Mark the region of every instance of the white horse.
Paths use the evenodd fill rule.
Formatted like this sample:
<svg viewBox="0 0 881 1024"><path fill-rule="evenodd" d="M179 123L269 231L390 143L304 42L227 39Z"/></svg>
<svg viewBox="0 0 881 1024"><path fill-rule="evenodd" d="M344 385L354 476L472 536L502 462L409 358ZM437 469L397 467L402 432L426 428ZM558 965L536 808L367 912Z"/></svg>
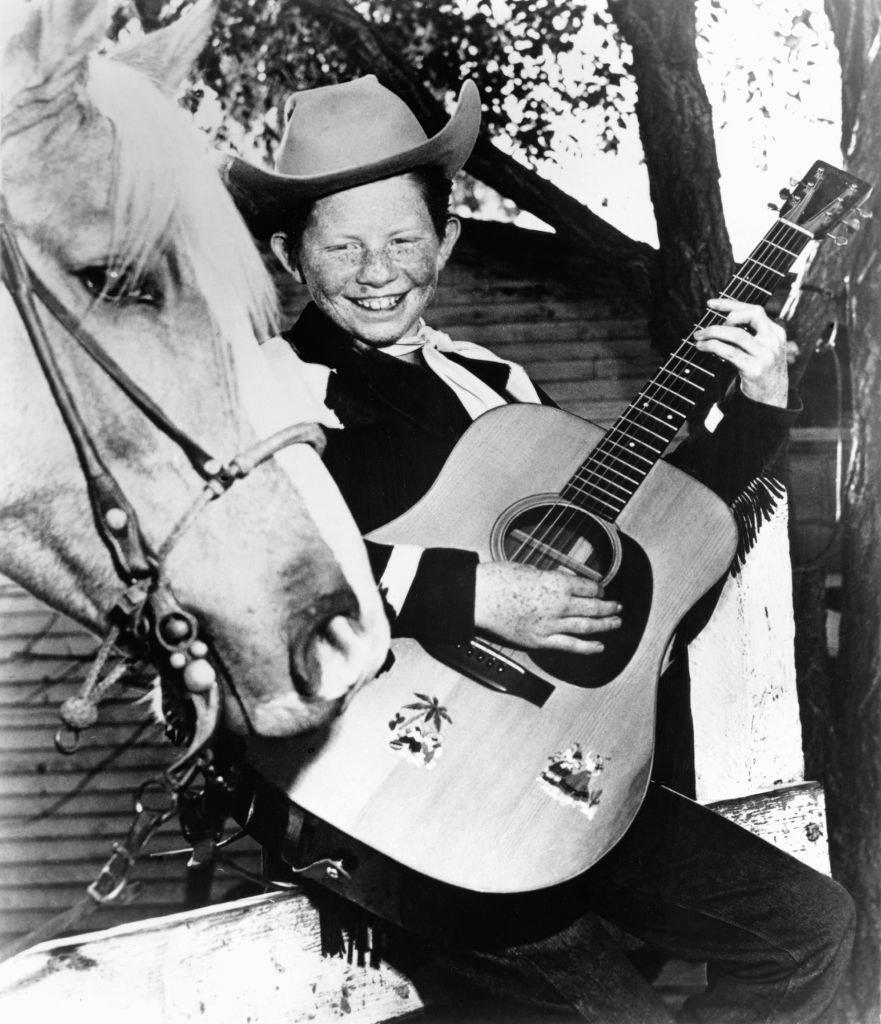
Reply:
<svg viewBox="0 0 881 1024"><path fill-rule="evenodd" d="M199 511L178 537L174 527L203 491L206 474L284 426L310 419L306 396L282 395L264 363L254 334L269 329L275 307L270 280L192 125L169 100L207 38L211 12L205 9L111 57L93 55L104 39L107 0L47 0L40 4L4 2L2 159L4 220L24 262L26 285L44 287L68 311L75 330L66 332L38 298L34 305L64 386L138 521L149 551L161 553L160 579L198 625L198 649L181 653L176 635L164 647L165 669L202 659L206 644L226 725L235 732L288 737L338 714L346 695L374 675L387 653L388 628L358 533L317 455L303 443L280 451ZM24 327L24 318L5 287L0 294L3 339L0 351L0 570L55 607L100 633L125 584L98 529L130 533L132 516L123 508L95 512L75 446ZM163 410L171 422L215 460L206 471L159 428L75 342L76 332L87 332ZM215 684L196 673L185 680L193 694Z"/></svg>

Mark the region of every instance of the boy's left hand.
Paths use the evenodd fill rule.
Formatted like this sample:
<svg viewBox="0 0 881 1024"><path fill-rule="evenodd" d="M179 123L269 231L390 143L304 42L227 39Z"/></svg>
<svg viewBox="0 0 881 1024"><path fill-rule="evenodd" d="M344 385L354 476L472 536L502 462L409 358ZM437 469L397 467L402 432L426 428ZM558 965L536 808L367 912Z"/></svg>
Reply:
<svg viewBox="0 0 881 1024"><path fill-rule="evenodd" d="M748 304L732 299L719 298L708 301L709 309L721 314L727 314L725 323L696 330L693 336L697 348L714 354L733 365L739 371L741 391L754 401L785 408L788 400L788 361L796 346L788 342L784 329L772 321L761 306Z"/></svg>

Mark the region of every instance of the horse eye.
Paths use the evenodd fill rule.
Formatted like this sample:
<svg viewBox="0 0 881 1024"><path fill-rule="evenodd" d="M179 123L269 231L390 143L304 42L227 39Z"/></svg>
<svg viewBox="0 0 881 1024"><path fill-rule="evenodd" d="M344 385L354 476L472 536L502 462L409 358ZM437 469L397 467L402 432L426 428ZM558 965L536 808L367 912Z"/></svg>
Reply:
<svg viewBox="0 0 881 1024"><path fill-rule="evenodd" d="M162 292L157 282L146 272L136 276L131 268L105 265L95 265L76 271L76 276L91 295L101 300L120 304L127 303L137 303L158 306L162 299Z"/></svg>

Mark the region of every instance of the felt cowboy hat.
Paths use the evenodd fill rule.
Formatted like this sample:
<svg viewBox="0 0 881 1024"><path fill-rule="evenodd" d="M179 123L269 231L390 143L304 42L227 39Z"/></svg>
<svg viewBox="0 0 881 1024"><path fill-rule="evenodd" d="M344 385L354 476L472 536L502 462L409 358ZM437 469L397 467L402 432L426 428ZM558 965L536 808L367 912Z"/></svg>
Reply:
<svg viewBox="0 0 881 1024"><path fill-rule="evenodd" d="M230 155L222 160L221 173L242 214L256 233L266 235L277 229L293 205L425 166L437 167L450 179L465 164L477 138L481 117L479 93L473 81L465 81L449 122L430 139L408 106L397 95L381 85L373 74L352 81L303 91L290 96L285 106L286 128L277 152L274 173Z"/></svg>

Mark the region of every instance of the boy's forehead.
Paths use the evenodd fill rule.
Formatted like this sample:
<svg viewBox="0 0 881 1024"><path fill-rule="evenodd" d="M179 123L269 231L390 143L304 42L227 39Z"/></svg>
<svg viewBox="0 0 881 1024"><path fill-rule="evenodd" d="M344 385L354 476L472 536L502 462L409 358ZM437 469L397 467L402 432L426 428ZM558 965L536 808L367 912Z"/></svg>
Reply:
<svg viewBox="0 0 881 1024"><path fill-rule="evenodd" d="M383 228L430 225L430 217L421 188L410 175L401 175L348 189L317 200L313 204L307 224L320 230L377 230Z"/></svg>

